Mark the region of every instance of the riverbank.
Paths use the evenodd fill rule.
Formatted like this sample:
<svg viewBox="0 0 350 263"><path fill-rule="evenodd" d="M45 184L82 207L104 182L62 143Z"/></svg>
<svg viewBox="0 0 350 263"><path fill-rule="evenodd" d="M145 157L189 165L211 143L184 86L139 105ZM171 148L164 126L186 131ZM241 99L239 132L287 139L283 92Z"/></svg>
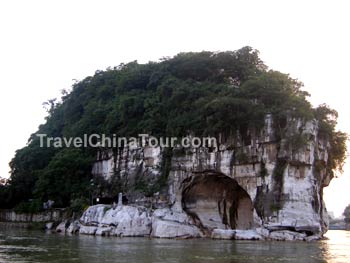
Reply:
<svg viewBox="0 0 350 263"><path fill-rule="evenodd" d="M44 222L57 222L61 221L68 216L67 213L67 209L62 208L58 208L54 209L49 209L41 212L33 213L23 213L17 212L13 210L8 209L4 209L0 210L0 222L12 222L14 223L19 222L23 223Z"/></svg>
<svg viewBox="0 0 350 263"><path fill-rule="evenodd" d="M273 225L253 226L248 229L234 229L217 227L212 229L204 228L194 219L176 205L171 208L164 208L152 209L141 206L124 205L120 204L116 206L105 205L101 204L92 206L85 210L79 219L73 217L64 209L52 209L40 213L32 214L16 213L15 211L7 210L0 211L0 219L3 225L9 227L40 229L45 229L52 232L58 232L62 233L99 236L134 237L173 238L177 239L206 238L228 240L266 240L289 241L313 241L322 239L321 233L310 233L284 227L280 225Z"/></svg>
<svg viewBox="0 0 350 263"><path fill-rule="evenodd" d="M62 221L70 218L69 213L67 209L59 209L49 209L41 212L33 213L20 213L13 210L8 209L4 209L0 210L0 226L3 228L10 228L29 229L33 229L44 230L47 224L52 224L52 226L56 226Z"/></svg>
<svg viewBox="0 0 350 263"><path fill-rule="evenodd" d="M108 205L95 205L88 208L82 215L79 220L64 220L57 226L51 222L46 224L46 229L57 232L73 234L100 236L135 237L170 238L180 239L201 238L223 239L230 240L267 240L290 241L311 241L323 239L321 234L309 233L287 229L277 225L266 225L263 227L252 227L248 229L225 229L219 228L209 229L201 227L196 220L191 217L180 208L174 206L171 208L161 208L153 210L141 206L119 205L115 208Z"/></svg>

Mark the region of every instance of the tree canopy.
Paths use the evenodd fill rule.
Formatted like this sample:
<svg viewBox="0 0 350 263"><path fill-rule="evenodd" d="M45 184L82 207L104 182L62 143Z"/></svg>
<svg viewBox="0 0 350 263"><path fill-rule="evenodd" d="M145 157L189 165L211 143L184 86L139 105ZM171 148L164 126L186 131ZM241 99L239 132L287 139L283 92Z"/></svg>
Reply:
<svg viewBox="0 0 350 263"><path fill-rule="evenodd" d="M346 223L350 223L350 203L344 210L343 214L344 218L344 220Z"/></svg>

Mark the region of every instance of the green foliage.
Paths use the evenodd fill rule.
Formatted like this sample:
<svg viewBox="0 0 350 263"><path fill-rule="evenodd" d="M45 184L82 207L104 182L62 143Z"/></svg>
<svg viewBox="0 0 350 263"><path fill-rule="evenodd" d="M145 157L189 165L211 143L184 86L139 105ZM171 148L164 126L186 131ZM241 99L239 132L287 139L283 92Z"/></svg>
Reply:
<svg viewBox="0 0 350 263"><path fill-rule="evenodd" d="M332 173L336 170L340 171L340 172L344 171L342 169L345 162L346 156L346 149L347 151L346 143L349 137L346 133L338 131L337 132L333 131L330 135L330 149L328 161L328 172Z"/></svg>
<svg viewBox="0 0 350 263"><path fill-rule="evenodd" d="M288 136L286 144L294 150L294 151L299 150L307 144L308 140L307 141L307 136L305 134L301 134L298 133Z"/></svg>
<svg viewBox="0 0 350 263"><path fill-rule="evenodd" d="M268 170L266 168L266 164L262 161L261 160L260 167L260 176L263 178L268 175Z"/></svg>
<svg viewBox="0 0 350 263"><path fill-rule="evenodd" d="M276 164L276 165L273 172L273 176L274 180L279 181L283 179L283 175L288 163L287 162L285 159L279 158L278 157Z"/></svg>
<svg viewBox="0 0 350 263"><path fill-rule="evenodd" d="M69 206L71 199L75 196L83 195L88 191L89 181L91 177L90 173L92 166L93 159L79 149L74 149L68 148L60 151L52 158L46 167L38 172L38 178L35 185L34 190L35 195L46 200L55 200L55 207L64 207Z"/></svg>
<svg viewBox="0 0 350 263"><path fill-rule="evenodd" d="M173 155L173 149L171 148L165 148L162 154L161 170L161 174L155 179L139 174L136 179L135 186L134 184L134 189L142 193L146 196L149 197L153 196L153 194L161 191L165 189L166 189L168 176L171 168L171 159Z"/></svg>
<svg viewBox="0 0 350 263"><path fill-rule="evenodd" d="M272 203L270 206L271 213L272 212L277 212L283 208L282 204L280 203Z"/></svg>
<svg viewBox="0 0 350 263"><path fill-rule="evenodd" d="M235 154L235 159L238 164L244 164L248 162L249 160L249 158L247 154L242 151L240 151Z"/></svg>
<svg viewBox="0 0 350 263"><path fill-rule="evenodd" d="M28 201L23 201L21 202L14 208L15 212L20 213L37 213L43 210L42 209L43 204L40 200L36 199Z"/></svg>
<svg viewBox="0 0 350 263"><path fill-rule="evenodd" d="M154 183L150 183L143 179L140 180L136 183L135 190L137 190L144 194L146 197L150 197L154 195L153 194L158 192L160 191L166 186L167 182L166 178L162 176L160 176Z"/></svg>
<svg viewBox="0 0 350 263"><path fill-rule="evenodd" d="M135 61L102 71L97 71L94 75L74 84L71 93L63 92L60 101L53 99L45 103L48 113L45 123L40 126L37 132L31 135L27 146L17 151L11 162L11 179L0 195L2 207L13 207L22 201L34 198L44 201L50 199L55 201L55 206L74 206L77 199L88 199L90 174L92 161L96 154L96 149L68 149L40 148L36 134L45 134L49 137L76 137L93 133L123 136L134 136L140 133L147 133L156 136L184 136L190 134L201 136L214 136L235 134L237 130L242 131L252 128L259 130L264 124L264 117L269 113L273 114L277 130L282 138L285 123L288 116L307 120L316 118L319 122L322 133L331 142L330 157L328 168L330 172L342 166L345 156L345 146L346 134L335 131L336 113L324 105L314 110L306 99L308 94L301 90L302 83L280 72L268 70L259 57L258 51L246 46L237 51L217 52L181 53L172 58L166 58L157 63L140 64ZM170 164L167 158L162 165L162 175L153 190L144 186L146 192L152 192L160 189L166 180ZM124 185L117 173L113 180L111 187L100 185L111 193L117 193Z"/></svg>
<svg viewBox="0 0 350 263"><path fill-rule="evenodd" d="M342 169L345 162L347 148L346 143L349 138L347 134L340 131L336 131L337 120L338 114L335 110L330 108L325 103L314 109L314 117L318 120L320 137L330 142L330 148L328 153L329 155L327 165L327 172L333 176L335 171L339 171L342 172Z"/></svg>
<svg viewBox="0 0 350 263"><path fill-rule="evenodd" d="M349 205L344 209L343 216L344 216L346 221L350 222L350 205Z"/></svg>
<svg viewBox="0 0 350 263"><path fill-rule="evenodd" d="M272 201L270 207L271 211L277 211L283 208L283 201L282 197L283 187L284 176L283 175L285 170L288 164L286 159L278 158L273 173L273 179L274 181L272 193L273 196Z"/></svg>
<svg viewBox="0 0 350 263"><path fill-rule="evenodd" d="M86 207L87 206L88 206L89 201L87 199L83 198L76 198L71 201L70 208L72 212L80 213L83 212Z"/></svg>

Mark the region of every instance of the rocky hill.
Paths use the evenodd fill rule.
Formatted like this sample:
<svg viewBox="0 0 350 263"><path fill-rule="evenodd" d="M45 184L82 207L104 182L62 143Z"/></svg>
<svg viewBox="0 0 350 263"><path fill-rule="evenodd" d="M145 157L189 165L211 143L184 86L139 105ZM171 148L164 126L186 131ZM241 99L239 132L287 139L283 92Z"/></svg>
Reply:
<svg viewBox="0 0 350 263"><path fill-rule="evenodd" d="M74 84L71 91L63 91L61 99L53 99L45 103L48 114L46 121L30 138L27 146L18 150L11 163L11 179L0 188L1 208L14 208L20 212L36 212L41 210L43 201L54 200L54 207L69 207L72 211L79 212L90 203L91 197L99 197L104 200L116 200L118 193L122 193L129 206L127 214L137 206L143 211L147 210L146 222L158 222L163 227L151 229L167 229L167 223L171 222L175 228L184 223L201 235L212 235L218 229L261 229L266 232L291 231L304 235L322 234L327 228L322 192L323 187L327 186L337 170L341 170L345 157L346 134L335 130L337 113L324 104L314 109L306 98L310 95L302 89L302 83L286 74L271 70L262 62L257 51L247 46L237 51L215 52L181 53L172 58L164 58L159 61L140 64L135 61L102 71L96 71L95 75ZM59 147L58 139L69 141L94 134L127 138L144 134L155 137L198 138L210 137L216 139L217 144L213 146L151 146L148 136L146 145L131 145L127 143L112 147L96 136L91 142L96 146L74 147L70 144ZM43 146L40 136L52 137L51 146L46 140Z"/></svg>

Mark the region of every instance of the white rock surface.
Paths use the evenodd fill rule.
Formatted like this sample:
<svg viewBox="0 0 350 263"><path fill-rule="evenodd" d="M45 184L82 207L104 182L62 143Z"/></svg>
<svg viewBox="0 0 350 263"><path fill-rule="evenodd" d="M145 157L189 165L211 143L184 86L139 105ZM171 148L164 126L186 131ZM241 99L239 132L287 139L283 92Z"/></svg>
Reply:
<svg viewBox="0 0 350 263"><path fill-rule="evenodd" d="M98 227L95 233L95 235L102 236L109 236L111 233L113 229L112 227Z"/></svg>
<svg viewBox="0 0 350 263"><path fill-rule="evenodd" d="M130 236L145 236L150 234L151 230L151 218L148 214L147 210L141 207L127 206L119 206L114 209L109 207L100 205L90 207L85 211L80 220L82 224L89 226L90 225L94 225L99 226L93 234L100 235L105 235ZM87 232L84 229L83 232Z"/></svg>
<svg viewBox="0 0 350 263"><path fill-rule="evenodd" d="M160 238L196 238L205 236L202 232L185 212L179 212L178 210L169 208L157 209L151 215L147 208L130 206L121 206L114 209L110 209L100 205L90 207L82 216L80 224L76 221L70 224L66 232L73 233L79 230L80 234L108 236L150 236ZM270 229L261 227L252 230L224 229L214 229L211 233L211 238L215 239L256 240L262 240L267 239L271 240L288 241L304 240L309 241L320 239L320 235L316 235L307 237L306 234L288 230L278 230L284 226L269 224ZM62 222L57 228L57 231L65 232L65 228L66 222Z"/></svg>
<svg viewBox="0 0 350 263"><path fill-rule="evenodd" d="M234 239L237 240L262 240L263 238L262 236L258 234L255 230L235 230Z"/></svg>
<svg viewBox="0 0 350 263"><path fill-rule="evenodd" d="M213 239L225 239L229 240L234 239L235 234L235 230L218 229L214 229L212 232L211 237Z"/></svg>
<svg viewBox="0 0 350 263"><path fill-rule="evenodd" d="M263 240L264 238L254 230L236 230L219 229L215 229L212 231L211 238L216 239L225 239L246 240Z"/></svg>
<svg viewBox="0 0 350 263"><path fill-rule="evenodd" d="M306 238L306 234L302 233L295 232L293 231L284 230L282 231L275 231L271 232L269 236L271 240L286 241L302 241Z"/></svg>
<svg viewBox="0 0 350 263"><path fill-rule="evenodd" d="M56 228L56 232L66 233L65 232L66 230L66 226L67 222L65 221L61 222Z"/></svg>
<svg viewBox="0 0 350 263"><path fill-rule="evenodd" d="M101 222L106 210L110 208L110 206L106 205L93 205L95 206L90 206L83 214L80 219L81 223L85 224L86 225L96 225L100 222Z"/></svg>
<svg viewBox="0 0 350 263"><path fill-rule="evenodd" d="M185 238L194 238L203 236L203 235L197 226L194 225L193 221L186 213L174 211L168 208L158 209L154 211L152 219L152 231L151 236L155 237L166 238L174 238L178 237Z"/></svg>
<svg viewBox="0 0 350 263"><path fill-rule="evenodd" d="M75 222L72 222L69 226L66 231L68 233L73 234L78 232L80 228L80 225L78 221L73 221Z"/></svg>
<svg viewBox="0 0 350 263"><path fill-rule="evenodd" d="M96 226L87 226L81 225L79 230L79 234L94 235L96 232L98 227Z"/></svg>
<svg viewBox="0 0 350 263"><path fill-rule="evenodd" d="M258 234L264 238L268 238L270 233L270 231L268 229L261 227L257 228L255 230Z"/></svg>
<svg viewBox="0 0 350 263"><path fill-rule="evenodd" d="M177 222L171 221L162 220L158 218L155 218L152 223L152 231L151 236L153 237L166 238L194 238L201 237L202 235L200 231L196 226L192 225L185 225Z"/></svg>
<svg viewBox="0 0 350 263"><path fill-rule="evenodd" d="M45 224L45 229L48 230L52 230L54 223L53 222L49 222Z"/></svg>
<svg viewBox="0 0 350 263"><path fill-rule="evenodd" d="M153 218L159 218L166 221L172 221L177 222L183 224L194 224L192 219L184 212L179 212L169 208L165 208L161 209L158 209L153 212Z"/></svg>

